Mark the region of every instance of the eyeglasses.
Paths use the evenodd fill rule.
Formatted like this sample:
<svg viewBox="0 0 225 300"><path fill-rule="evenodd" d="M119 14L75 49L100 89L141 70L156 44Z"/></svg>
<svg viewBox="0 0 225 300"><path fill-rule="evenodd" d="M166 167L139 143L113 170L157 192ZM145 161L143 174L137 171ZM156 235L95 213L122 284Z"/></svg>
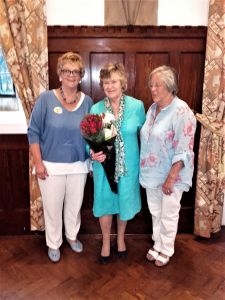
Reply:
<svg viewBox="0 0 225 300"><path fill-rule="evenodd" d="M148 86L150 89L155 88L159 88L164 84L160 83L151 83L151 81L148 85Z"/></svg>
<svg viewBox="0 0 225 300"><path fill-rule="evenodd" d="M70 75L75 76L80 76L81 73L80 70L78 70L74 69L76 70L62 69L61 72L64 76L72 76Z"/></svg>

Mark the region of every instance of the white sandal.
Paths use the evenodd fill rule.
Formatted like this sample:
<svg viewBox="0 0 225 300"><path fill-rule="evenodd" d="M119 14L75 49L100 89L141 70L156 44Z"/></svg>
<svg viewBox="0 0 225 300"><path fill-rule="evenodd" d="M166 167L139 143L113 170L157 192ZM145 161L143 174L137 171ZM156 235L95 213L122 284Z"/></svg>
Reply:
<svg viewBox="0 0 225 300"><path fill-rule="evenodd" d="M150 260L148 261L153 262L158 258L159 254L153 247L151 250L150 248L146 256L147 260Z"/></svg>
<svg viewBox="0 0 225 300"><path fill-rule="evenodd" d="M155 261L155 266L160 267L166 266L169 262L170 261L170 257L168 256L165 257L159 254L156 260ZM157 264L157 262L160 262L160 264Z"/></svg>

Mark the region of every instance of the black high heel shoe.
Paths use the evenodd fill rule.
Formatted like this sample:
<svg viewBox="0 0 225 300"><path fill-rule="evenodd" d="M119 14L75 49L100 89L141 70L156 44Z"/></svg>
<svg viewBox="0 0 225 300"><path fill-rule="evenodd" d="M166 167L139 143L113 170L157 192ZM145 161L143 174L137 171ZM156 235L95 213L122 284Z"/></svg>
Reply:
<svg viewBox="0 0 225 300"><path fill-rule="evenodd" d="M126 258L128 253L128 251L126 250L122 251L118 251L117 249L117 254L118 258Z"/></svg>
<svg viewBox="0 0 225 300"><path fill-rule="evenodd" d="M110 255L108 256L104 256L100 255L99 259L99 263L103 265L105 265L111 262L111 256Z"/></svg>
<svg viewBox="0 0 225 300"><path fill-rule="evenodd" d="M112 250L116 255L118 258L126 258L128 254L127 248L126 250L119 251L115 245L111 248Z"/></svg>

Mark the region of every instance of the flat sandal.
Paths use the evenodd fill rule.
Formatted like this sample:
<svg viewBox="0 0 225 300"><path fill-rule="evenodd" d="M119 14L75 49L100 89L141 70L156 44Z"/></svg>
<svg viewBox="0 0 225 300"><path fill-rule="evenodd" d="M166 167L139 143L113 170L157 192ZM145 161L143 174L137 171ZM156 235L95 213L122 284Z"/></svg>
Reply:
<svg viewBox="0 0 225 300"><path fill-rule="evenodd" d="M147 260L151 261L149 262L154 262L158 257L159 256L159 252L157 252L153 247L151 250L150 248L146 256Z"/></svg>
<svg viewBox="0 0 225 300"><path fill-rule="evenodd" d="M155 266L158 267L162 267L166 266L169 262L170 261L170 257L168 256L165 257L160 255L160 253L155 261ZM160 265L157 264L157 261L160 262Z"/></svg>

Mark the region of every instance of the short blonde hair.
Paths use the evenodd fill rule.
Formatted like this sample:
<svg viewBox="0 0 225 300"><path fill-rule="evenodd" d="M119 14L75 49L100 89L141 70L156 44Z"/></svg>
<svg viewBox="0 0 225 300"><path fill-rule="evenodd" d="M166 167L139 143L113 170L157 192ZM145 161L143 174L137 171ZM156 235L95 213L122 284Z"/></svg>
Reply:
<svg viewBox="0 0 225 300"><path fill-rule="evenodd" d="M109 79L113 73L117 73L119 75L122 89L123 92L126 91L127 87L127 77L124 66L122 63L108 63L100 70L100 74L99 79L100 77L100 86L103 86L103 80L105 79Z"/></svg>
<svg viewBox="0 0 225 300"><path fill-rule="evenodd" d="M79 54L72 52L67 52L58 58L57 67L57 73L59 77L60 75L64 65L69 62L70 63L77 63L79 67L80 71L80 77L83 78L85 73L84 66L82 58Z"/></svg>
<svg viewBox="0 0 225 300"><path fill-rule="evenodd" d="M161 66L156 68L150 73L149 78L149 83L150 83L152 76L155 74L159 75L160 79L163 81L166 86L167 90L175 96L177 94L178 90L178 78L177 71L173 68L169 66L163 65Z"/></svg>

